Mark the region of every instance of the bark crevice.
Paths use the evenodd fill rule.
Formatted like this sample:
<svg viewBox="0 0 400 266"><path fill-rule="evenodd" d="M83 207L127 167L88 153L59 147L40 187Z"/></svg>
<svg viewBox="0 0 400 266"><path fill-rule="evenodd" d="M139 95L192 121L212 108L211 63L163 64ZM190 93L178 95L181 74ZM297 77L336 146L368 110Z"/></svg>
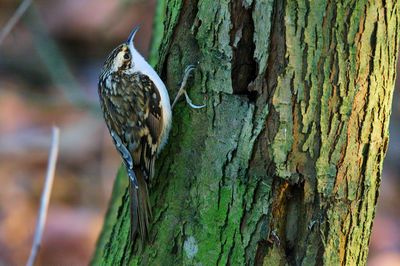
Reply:
<svg viewBox="0 0 400 266"><path fill-rule="evenodd" d="M249 90L249 86L256 77L257 65L254 56L255 45L253 41L254 27L254 22L252 17L252 13L254 6L254 2L250 7L245 7L241 1L232 1L230 5L230 15L232 26L230 33L230 44L232 48L232 62L231 60L232 67L231 74L233 93L236 94L246 95L251 103L256 100L257 94L255 91Z"/></svg>

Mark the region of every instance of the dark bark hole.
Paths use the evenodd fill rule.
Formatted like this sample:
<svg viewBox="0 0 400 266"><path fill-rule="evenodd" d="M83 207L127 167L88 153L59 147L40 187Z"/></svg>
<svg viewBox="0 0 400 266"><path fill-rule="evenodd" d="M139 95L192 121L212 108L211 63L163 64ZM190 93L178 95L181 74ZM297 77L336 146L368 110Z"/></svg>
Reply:
<svg viewBox="0 0 400 266"><path fill-rule="evenodd" d="M298 265L298 260L302 255L302 250L298 248L298 243L304 241L301 236L304 235L304 228L307 227L307 223L305 215L306 211L303 204L304 200L304 179L300 179L295 183L290 184L286 193L286 214L285 221L286 225L284 243L285 248L284 248L287 260L289 263L289 265Z"/></svg>
<svg viewBox="0 0 400 266"><path fill-rule="evenodd" d="M253 40L254 28L254 23L252 17L252 7L247 9L243 6L241 1L232 1L231 6L231 21L233 26L230 32L230 44L233 50L231 80L232 78L233 93L236 94L247 95L250 101L255 101L257 96L257 92L248 90L249 85L256 77L256 73L257 67L256 62L253 57L255 48Z"/></svg>
<svg viewBox="0 0 400 266"><path fill-rule="evenodd" d="M270 244L266 241L264 240L262 240L258 242L255 258L254 263L254 265L259 266L259 265L262 266L264 261L264 257L267 255L267 251Z"/></svg>

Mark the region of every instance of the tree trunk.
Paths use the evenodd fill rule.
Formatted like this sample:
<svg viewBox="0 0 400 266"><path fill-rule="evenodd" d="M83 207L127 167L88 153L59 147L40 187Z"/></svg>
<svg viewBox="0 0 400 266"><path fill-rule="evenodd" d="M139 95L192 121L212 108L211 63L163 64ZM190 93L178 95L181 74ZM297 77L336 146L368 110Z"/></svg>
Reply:
<svg viewBox="0 0 400 266"><path fill-rule="evenodd" d="M173 117L173 127L168 144L157 161L157 172L150 189L153 218L151 230L152 242L142 246L138 242L132 247L129 242L129 203L124 170L120 171L111 204L93 261L94 265L136 264L141 265L355 265L365 265L384 157L388 142L388 128L398 49L400 11L398 1L304 1L240 0L223 1L169 0L159 8L165 10L164 31L156 21L156 35L164 34L157 52L158 70L173 96L187 64L199 63L189 93L196 104L206 103L208 107L198 110L190 109L183 101L176 106Z"/></svg>

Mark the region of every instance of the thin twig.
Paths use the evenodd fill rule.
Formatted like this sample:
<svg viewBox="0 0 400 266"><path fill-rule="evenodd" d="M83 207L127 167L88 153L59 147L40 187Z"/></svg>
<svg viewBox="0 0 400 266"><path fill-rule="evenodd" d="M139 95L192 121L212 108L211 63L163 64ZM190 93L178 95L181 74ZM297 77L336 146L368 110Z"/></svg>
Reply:
<svg viewBox="0 0 400 266"><path fill-rule="evenodd" d="M21 18L26 11L28 9L32 2L32 0L24 0L19 6L16 10L12 17L10 18L4 27L0 32L0 46L4 40L11 31L16 24Z"/></svg>
<svg viewBox="0 0 400 266"><path fill-rule="evenodd" d="M26 265L29 266L33 266L35 262L37 254L39 250L45 224L51 191L54 179L55 169L58 154L59 144L59 128L53 126L52 133L52 141L48 161L48 165L46 175L45 182L43 190L41 197L41 201L39 211L35 233L32 247L29 259Z"/></svg>

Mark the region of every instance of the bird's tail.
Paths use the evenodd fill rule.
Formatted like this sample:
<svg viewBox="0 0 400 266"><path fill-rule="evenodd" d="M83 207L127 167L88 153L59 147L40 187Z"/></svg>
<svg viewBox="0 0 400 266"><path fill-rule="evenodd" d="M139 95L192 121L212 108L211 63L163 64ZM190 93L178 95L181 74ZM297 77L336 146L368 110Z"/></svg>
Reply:
<svg viewBox="0 0 400 266"><path fill-rule="evenodd" d="M133 174L131 169L129 175L130 208L131 230L131 237L132 241L136 238L137 234L139 234L143 243L148 239L149 232L149 228L151 216L151 209L149 200L147 184L144 177L142 170L139 168L135 168ZM136 185L132 176L134 173L137 183Z"/></svg>

